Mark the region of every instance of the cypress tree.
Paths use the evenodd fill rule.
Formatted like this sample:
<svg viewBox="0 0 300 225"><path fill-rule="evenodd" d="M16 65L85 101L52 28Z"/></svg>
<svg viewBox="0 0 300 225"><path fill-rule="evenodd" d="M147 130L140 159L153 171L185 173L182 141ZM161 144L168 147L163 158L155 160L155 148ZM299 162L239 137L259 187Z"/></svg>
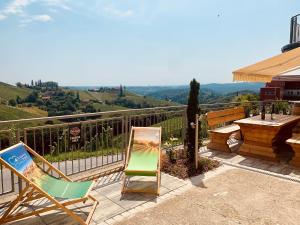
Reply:
<svg viewBox="0 0 300 225"><path fill-rule="evenodd" d="M188 152L188 157L190 162L194 162L195 152L195 130L191 125L191 123L195 123L195 117L199 112L199 108L198 104L199 104L198 100L200 84L194 79L190 82L190 89L188 101L187 112L187 118L188 126L186 136L186 143Z"/></svg>

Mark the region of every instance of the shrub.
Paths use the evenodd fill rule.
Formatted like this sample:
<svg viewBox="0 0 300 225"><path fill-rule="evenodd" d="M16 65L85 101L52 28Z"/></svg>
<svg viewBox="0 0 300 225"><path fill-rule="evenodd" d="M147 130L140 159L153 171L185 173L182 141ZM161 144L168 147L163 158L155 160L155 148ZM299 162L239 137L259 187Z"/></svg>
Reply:
<svg viewBox="0 0 300 225"><path fill-rule="evenodd" d="M12 106L16 106L16 101L14 99L10 99L8 102L9 105Z"/></svg>
<svg viewBox="0 0 300 225"><path fill-rule="evenodd" d="M168 156L163 154L162 159L162 171L171 175L177 177L181 179L185 179L194 176L198 175L213 169L217 168L220 164L218 161L202 157L198 160L198 169L196 169L194 163L190 163L188 158L183 155L180 156L182 157L177 157L176 162L172 162Z"/></svg>

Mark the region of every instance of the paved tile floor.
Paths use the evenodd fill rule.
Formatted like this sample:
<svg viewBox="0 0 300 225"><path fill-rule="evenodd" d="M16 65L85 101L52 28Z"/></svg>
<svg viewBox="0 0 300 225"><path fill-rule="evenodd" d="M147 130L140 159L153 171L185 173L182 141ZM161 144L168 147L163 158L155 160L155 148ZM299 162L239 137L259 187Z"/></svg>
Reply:
<svg viewBox="0 0 300 225"><path fill-rule="evenodd" d="M160 191L161 193L159 197L154 195L138 193L127 193L122 196L121 193L122 177L122 173L119 172L100 178L91 193L99 202L99 204L93 216L91 224L109 224L110 219L114 216L114 220L118 219L118 215L125 215L125 216L138 207L153 205L167 194L185 186L189 184L187 181L184 181L166 174L162 174L162 182ZM54 211L37 217L28 218L18 222L10 223L13 225L23 225L27 224L34 225L50 225L63 224L65 225L78 224L63 213ZM131 185L133 185L137 188L145 187L150 188L156 188L155 178L149 177L133 177L131 180ZM82 218L86 218L87 213L90 208L90 205L85 206L78 204L76 207L76 211ZM25 208L24 206L22 210L33 210L37 208L43 207L49 203L43 201L36 201L34 204L35 207ZM6 208L2 204L2 211ZM1 204L0 209L1 211Z"/></svg>
<svg viewBox="0 0 300 225"><path fill-rule="evenodd" d="M129 193L122 196L121 193L121 180L122 174L121 172L117 172L99 179L94 188L92 194L100 202L92 219L92 225L101 224L105 225L114 223L118 221L122 221L126 217L134 215L138 211L143 210L156 205L167 198L178 195L189 188L194 178L190 182L181 180L166 174L162 174L161 196L157 197L153 195L138 193ZM245 157L234 153L226 153L212 150L204 148L199 149L202 156L221 161L226 167L236 167L263 173L274 176L286 179L290 179L300 183L300 169L289 165L283 162L279 163L267 161L249 157ZM34 225L52 225L57 224L72 225L78 224L63 213L55 211L39 217L34 217L13 223L11 225L23 225L27 224ZM148 177L144 178L140 177L132 178L132 182L131 184L137 187L155 187L155 180ZM85 218L90 206L75 205L77 214ZM43 207L48 203L36 201L35 207ZM196 177L195 182L199 182L208 175L205 174L200 176ZM34 208L25 208L21 210L34 210ZM5 207L0 205L0 213Z"/></svg>
<svg viewBox="0 0 300 225"><path fill-rule="evenodd" d="M229 153L207 149L208 148L204 147L200 149L200 153L202 156L217 160L222 162L227 165L235 166L241 168L252 170L254 171L267 173L279 177L286 178L296 180L300 182L300 168L292 166L283 161L281 163L268 161L246 156L241 156L234 152Z"/></svg>

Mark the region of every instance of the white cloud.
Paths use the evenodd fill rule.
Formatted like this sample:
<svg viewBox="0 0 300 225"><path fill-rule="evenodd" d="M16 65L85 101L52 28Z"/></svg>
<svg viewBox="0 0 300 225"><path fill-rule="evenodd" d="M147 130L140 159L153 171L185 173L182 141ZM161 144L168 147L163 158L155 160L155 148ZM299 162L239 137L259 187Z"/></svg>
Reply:
<svg viewBox="0 0 300 225"><path fill-rule="evenodd" d="M23 26L29 23L34 21L43 22L47 22L53 20L53 19L50 15L44 14L30 15L26 9L28 7L32 5L37 5L44 8L49 8L49 12L58 11L59 9L62 10L71 10L71 9L68 5L69 0L12 0L1 10L0 8L0 21L6 19L10 16L19 16L21 25Z"/></svg>
<svg viewBox="0 0 300 225"><path fill-rule="evenodd" d="M35 15L31 17L33 21L48 22L53 20L51 16L44 14L42 15Z"/></svg>
<svg viewBox="0 0 300 225"><path fill-rule="evenodd" d="M122 10L117 8L112 4L105 6L103 9L105 12L113 16L120 17L130 17L134 15L134 14L133 10L130 9L126 10Z"/></svg>
<svg viewBox="0 0 300 225"><path fill-rule="evenodd" d="M22 14L25 7L29 5L34 1L31 0L15 0L13 1L9 4L7 6L4 10L4 13L8 15L9 14Z"/></svg>
<svg viewBox="0 0 300 225"><path fill-rule="evenodd" d="M47 5L53 7L60 8L66 10L71 10L71 8L67 3L69 2L66 0L41 0Z"/></svg>
<svg viewBox="0 0 300 225"><path fill-rule="evenodd" d="M8 17L2 14L0 14L0 21L3 20L4 20Z"/></svg>

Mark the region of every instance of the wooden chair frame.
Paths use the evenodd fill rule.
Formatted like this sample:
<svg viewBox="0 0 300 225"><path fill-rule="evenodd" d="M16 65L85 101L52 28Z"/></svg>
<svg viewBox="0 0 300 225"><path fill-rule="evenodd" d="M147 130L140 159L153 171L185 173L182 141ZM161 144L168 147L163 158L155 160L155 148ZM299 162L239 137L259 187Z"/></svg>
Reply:
<svg viewBox="0 0 300 225"><path fill-rule="evenodd" d="M20 173L13 167L1 158L0 159L0 163L4 165L7 168L14 172L13 173L26 182L25 189L21 190L18 196L11 204L0 219L0 224L2 224L10 222L15 221L43 213L54 210L61 210L78 222L82 225L86 225L90 223L92 217L99 202L93 197L89 193L91 190L95 181L93 183L87 193L84 197L75 199L60 201L51 196L31 181L21 173ZM23 204L27 204L34 200L40 199L44 198L52 203L50 206L30 212L13 214L19 206ZM87 217L86 221L66 207L80 202L84 203L89 200L94 202L92 206L91 210ZM47 172L53 171L60 175L63 179L67 181L72 182L72 180L55 167L44 158L28 146L22 142L19 142L23 144L27 151L47 165L49 168ZM2 153L10 150L15 146L13 146L2 151Z"/></svg>
<svg viewBox="0 0 300 225"><path fill-rule="evenodd" d="M157 183L157 188L156 190L148 189L134 189L128 188L129 180L129 176L125 174L125 170L127 167L129 162L130 156L130 151L133 133L133 130L141 128L145 129L146 128L155 128L153 127L134 127L132 126L131 128L129 141L127 149L126 158L125 162L123 178L122 193L123 194L127 192L142 193L146 193L159 195L160 194L161 176L161 171L160 173L161 165L161 158L162 154L161 149L161 136L162 130L160 126L160 128L159 141L160 139L159 146L159 157L158 161L157 170L153 171L148 171L148 172L153 173L154 172L156 173ZM141 172L145 173L146 171L131 171L134 172Z"/></svg>

